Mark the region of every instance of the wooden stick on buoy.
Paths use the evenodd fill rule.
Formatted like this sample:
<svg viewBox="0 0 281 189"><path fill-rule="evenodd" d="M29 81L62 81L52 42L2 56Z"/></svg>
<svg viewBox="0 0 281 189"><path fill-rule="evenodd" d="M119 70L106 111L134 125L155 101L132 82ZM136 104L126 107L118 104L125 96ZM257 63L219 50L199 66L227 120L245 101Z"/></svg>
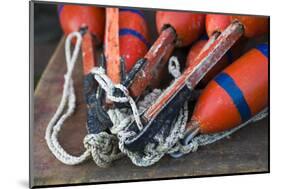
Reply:
<svg viewBox="0 0 281 189"><path fill-rule="evenodd" d="M118 8L106 8L106 24L105 35L104 46L104 50L106 65L106 72L109 77L112 81L116 84L121 82L121 66L120 59L119 38L119 13Z"/></svg>
<svg viewBox="0 0 281 189"><path fill-rule="evenodd" d="M75 31L79 31L83 34L82 49L83 67L84 75L89 74L92 68L96 66L95 51L95 45L100 43L102 41L104 33L104 24L105 20L104 9L92 6L65 5L59 5L59 15L61 26L66 36L67 35Z"/></svg>
<svg viewBox="0 0 281 189"><path fill-rule="evenodd" d="M243 26L240 22L235 22L232 24L219 36L217 40L213 43L203 52L199 56L196 60L195 66L191 68L184 71L182 75L175 80L162 94L150 108L148 108L141 117L142 121L145 126L143 130L134 137L125 141L124 146L128 149L132 151L143 151L147 142L152 140L153 137L157 134L161 127L166 126L168 130L171 123L172 125L172 120L168 120L171 118L176 114L177 114L184 103L190 96L191 92L198 83L204 76L221 58L230 48L237 39L242 35L243 30ZM135 121L128 126L134 130L135 126Z"/></svg>
<svg viewBox="0 0 281 189"><path fill-rule="evenodd" d="M156 16L156 22L159 36L147 53L144 57L143 61L136 65L137 68L140 69L134 78L130 82L130 91L132 96L138 96L150 85L152 80L158 80L161 78L157 78L161 70L157 68L162 67L161 64L165 64L168 56L176 46L180 47L189 45L199 37L202 33L204 29L204 23L205 15L196 13L177 12L169 11L157 11Z"/></svg>

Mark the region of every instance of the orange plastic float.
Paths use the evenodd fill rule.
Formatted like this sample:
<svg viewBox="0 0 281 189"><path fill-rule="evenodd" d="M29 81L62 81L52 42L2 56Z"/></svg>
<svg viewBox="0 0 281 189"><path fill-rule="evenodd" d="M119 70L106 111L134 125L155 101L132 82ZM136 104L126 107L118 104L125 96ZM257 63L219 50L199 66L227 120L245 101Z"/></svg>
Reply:
<svg viewBox="0 0 281 189"><path fill-rule="evenodd" d="M123 76L130 71L136 62L144 56L147 51L149 47L149 38L147 24L141 11L133 9L106 8L106 24L105 45L105 49L104 51L106 59L107 65L107 73L114 83L118 83L122 82Z"/></svg>
<svg viewBox="0 0 281 189"><path fill-rule="evenodd" d="M264 109L268 104L268 44L261 44L248 52L238 59L218 75L207 86L199 98L194 110L191 120L187 125L187 137L184 143L186 143L195 135L199 132L205 134L224 131L232 128L246 121L256 114Z"/></svg>
<svg viewBox="0 0 281 189"><path fill-rule="evenodd" d="M235 22L239 21L238 22L243 25L243 35L248 38L256 37L264 34L268 32L268 18L264 17L252 16L235 16L215 14L206 14L206 31L209 37L210 37L208 41L204 40L199 41L193 45L187 57L186 61L186 65L193 66L196 58L198 56L202 53L204 49L208 48L218 37L226 28ZM243 38L240 38L230 50L225 55L204 77L200 83L203 87L218 73L230 63L237 57L240 55L239 51L241 51L240 47Z"/></svg>
<svg viewBox="0 0 281 189"><path fill-rule="evenodd" d="M120 52L120 56L124 59L125 63L125 71L128 73L132 68L137 61L138 60L144 57L150 46L149 41L149 33L146 21L144 17L144 15L142 11L133 9L119 9L119 32Z"/></svg>
<svg viewBox="0 0 281 189"><path fill-rule="evenodd" d="M206 31L209 37L210 37L216 33L221 33L227 26L231 24L231 17L229 15L213 14L207 14L206 17L206 21L205 23L206 27Z"/></svg>
<svg viewBox="0 0 281 189"><path fill-rule="evenodd" d="M199 36L203 33L204 29L205 14L200 14L184 12L162 11L157 11L156 14L156 23L157 29L159 33L165 28L170 26L174 28L176 32L177 36L177 46L182 47L182 46L186 46L190 44L194 41L199 38Z"/></svg>
<svg viewBox="0 0 281 189"><path fill-rule="evenodd" d="M86 76L95 65L96 67L95 58L95 45L101 42L103 38L104 32L105 18L104 9L91 6L66 5L65 5L61 5L58 7L60 23L65 35L67 35L75 31L80 31L85 34L83 34L82 50L83 60L83 67L84 73Z"/></svg>
<svg viewBox="0 0 281 189"><path fill-rule="evenodd" d="M137 66L142 68L133 80L131 84L130 91L132 96L138 96L150 85L156 80L160 81L160 74L166 63L168 58L172 52L175 46L181 47L186 46L190 44L194 41L202 34L204 29L205 14L199 14L183 12L161 11L156 11L156 23L159 36L155 42L151 47L148 52L144 57L143 61Z"/></svg>
<svg viewBox="0 0 281 189"><path fill-rule="evenodd" d="M268 27L269 29L268 21L269 21L268 17L262 16L231 16L231 20L233 21L237 20L243 24L244 28L244 36L249 38L254 37L255 37L268 33Z"/></svg>
<svg viewBox="0 0 281 189"><path fill-rule="evenodd" d="M171 130L175 125L173 125L175 117L179 114L181 109L187 100L188 101L194 89L204 76L223 56L230 48L237 39L242 35L243 27L240 23L235 22L226 28L218 38L199 54L195 61L194 66L191 66L187 69L165 89L157 99L141 116L143 127L143 129L133 137L131 137L125 141L124 146L127 149L131 151L142 153L146 147L151 142L157 148L158 144L153 142L153 138L158 134L163 136L161 140L168 137ZM134 131L138 128L135 121L128 126L128 131Z"/></svg>

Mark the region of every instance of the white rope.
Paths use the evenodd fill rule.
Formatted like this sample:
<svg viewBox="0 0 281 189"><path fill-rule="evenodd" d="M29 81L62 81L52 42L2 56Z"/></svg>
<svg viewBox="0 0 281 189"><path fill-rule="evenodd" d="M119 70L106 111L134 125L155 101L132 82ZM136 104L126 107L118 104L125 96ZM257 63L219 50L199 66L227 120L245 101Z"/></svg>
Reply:
<svg viewBox="0 0 281 189"><path fill-rule="evenodd" d="M77 157L71 155L66 152L59 143L57 137L58 139L58 134L62 127L65 120L74 112L75 106L75 96L72 77L71 79L72 74L78 55L82 41L82 35L78 32L73 32L67 36L65 43L65 52L66 58L67 72L64 76L65 80L63 88L63 94L59 105L54 115L50 121L46 129L45 138L48 146L50 150L54 155L58 159L62 162L69 165L74 165L82 162L89 157L90 152L87 150L81 155ZM76 37L76 44L72 56L70 50L71 40ZM66 112L62 115L65 106L67 106Z"/></svg>
<svg viewBox="0 0 281 189"><path fill-rule="evenodd" d="M155 143L148 143L145 147L144 151L140 153L127 150L124 145L125 141L131 137L136 135L136 133L132 131L126 131L127 126L123 127L124 129L120 130L118 134L119 142L119 149L128 156L135 165L144 167L149 166L157 162L177 143L179 139L183 137L184 132L186 123L188 118L188 102L186 101L183 106L179 113L175 118L172 124L172 127L167 138L163 137L162 133L160 132L153 137L157 144L155 147ZM145 97L144 100L139 102L138 105L143 105L138 109L143 111L152 105L162 93L162 91L156 89ZM175 78L175 79L181 75L180 70L180 66L178 61L176 57L171 57L169 61L169 65L168 67L169 71Z"/></svg>
<svg viewBox="0 0 281 189"><path fill-rule="evenodd" d="M62 99L56 112L48 124L46 131L45 138L49 148L56 158L62 162L69 165L76 165L86 160L91 156L98 166L102 167L106 167L113 161L122 157L126 153L134 164L140 166L148 166L153 164L160 160L166 153L172 153L179 150L182 154L197 150L198 146L209 144L228 136L248 123L247 122L232 130L224 133L214 134L211 138L201 135L194 138L188 145L184 146L179 144L179 139L184 137L185 126L188 116L188 106L187 101L172 124L173 126L168 137L164 139L161 134L157 134L154 138L159 145L155 147L152 143L147 145L145 149L144 154L140 155L129 151L124 148L124 143L126 139L137 134L131 131L127 131L128 126L134 119L140 132L143 128L140 118L140 112L144 111L155 102L156 99L161 95L162 91L156 89L146 96L143 100L138 103L138 107L129 93L126 87L120 84L114 84L106 74L104 69L100 67L93 68L91 72L98 83L106 93L106 97L113 102L124 103L129 102L132 112L128 108L118 109L109 109L107 112L113 124L111 131L114 135L104 132L96 134L88 134L84 139L84 146L86 150L79 156L73 156L67 153L58 142L58 134L62 127L65 120L74 112L75 106L75 96L72 77L73 68L78 56L82 40L80 32L72 32L66 39L65 47L67 70L63 91ZM179 62L176 57L170 57L168 69L170 73L176 78L181 75ZM77 38L75 47L72 57L70 52L71 40L75 37ZM114 90L119 89L125 96L119 97L114 96ZM255 116L252 120L257 120L263 118L263 114L261 117ZM67 110L62 116L62 114L67 104ZM118 144L121 151L121 153L118 148Z"/></svg>
<svg viewBox="0 0 281 189"><path fill-rule="evenodd" d="M180 65L178 60L176 56L172 56L169 60L168 69L169 73L175 78L178 78L181 74L180 69Z"/></svg>
<svg viewBox="0 0 281 189"><path fill-rule="evenodd" d="M242 128L246 126L250 123L253 123L258 121L264 118L268 115L268 108L265 108L265 109L253 117L249 120L230 130L222 132L211 134L202 134L195 137L187 144L183 145L178 142L178 143L174 148L169 151L169 154L174 154L172 153L178 152L175 154L171 156L175 157L179 157L183 155L183 154L187 154L191 152L195 152L197 151L199 146L204 146L210 144L211 144L224 138L228 137L235 132Z"/></svg>
<svg viewBox="0 0 281 189"><path fill-rule="evenodd" d="M138 152L134 152L127 150L124 146L125 140L137 134L131 131L126 133L126 130L122 130L118 133L118 137L120 141L119 146L120 150L128 156L135 165L140 166L149 166L157 162L166 154L170 154L179 151L179 153L186 154L191 152L195 152L199 146L210 144L228 136L245 126L249 123L255 121L262 119L267 115L266 110L263 111L248 121L229 131L214 134L210 135L200 135L192 139L190 143L186 145L181 145L178 140L184 138L185 128L188 116L188 106L186 101L184 106L181 110L178 116L172 124L173 128L170 133L168 137L164 139L161 135L161 133L157 134L153 139L157 141L157 146L155 146L155 143L148 143L145 147L144 151L139 154ZM168 68L170 73L176 78L180 75L179 65L178 61L176 57L171 57Z"/></svg>
<svg viewBox="0 0 281 189"><path fill-rule="evenodd" d="M106 167L114 160L118 159L124 155L119 151L117 137L104 132L96 134L88 134L84 139L84 146L86 150L79 156L73 156L66 152L60 144L58 140L58 135L62 127L64 122L67 118L71 116L74 111L75 107L75 94L73 85L72 74L80 49L82 41L82 35L78 32L73 32L67 36L65 43L65 52L66 58L67 72L65 75L65 82L63 88L63 94L58 108L56 112L50 121L46 129L45 137L48 147L55 157L63 163L69 165L74 165L82 163L92 155L93 159L99 167ZM76 37L76 42L74 50L72 57L71 54L71 40ZM62 115L63 111L67 105L67 111Z"/></svg>
<svg viewBox="0 0 281 189"><path fill-rule="evenodd" d="M121 84L113 84L113 83L109 77L105 74L105 70L104 69L99 67L100 68L93 68L91 72L94 76L96 80L102 88L106 93L106 97L113 102L124 103L128 102L129 103L133 113L134 119L135 120L139 130L143 130L143 126L140 119L140 115L137 107L135 102L131 96L130 96L127 88ZM119 89L124 95L124 97L117 97L113 95L115 89Z"/></svg>

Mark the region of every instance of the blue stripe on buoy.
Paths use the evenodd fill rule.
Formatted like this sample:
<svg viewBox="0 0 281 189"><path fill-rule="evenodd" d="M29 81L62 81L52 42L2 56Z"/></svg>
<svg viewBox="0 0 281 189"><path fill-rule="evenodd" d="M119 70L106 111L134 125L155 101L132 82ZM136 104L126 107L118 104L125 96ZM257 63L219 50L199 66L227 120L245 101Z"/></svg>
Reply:
<svg viewBox="0 0 281 189"><path fill-rule="evenodd" d="M60 15L64 5L59 4L58 7L58 14Z"/></svg>
<svg viewBox="0 0 281 189"><path fill-rule="evenodd" d="M120 30L119 28L119 36L130 35L131 35L138 38L140 40L141 40L149 49L150 45L146 39L145 39L143 35L136 31L132 29L125 28L121 28Z"/></svg>
<svg viewBox="0 0 281 189"><path fill-rule="evenodd" d="M226 53L226 57L227 57L228 64L231 64L233 61L233 55L231 51L232 50L228 50Z"/></svg>
<svg viewBox="0 0 281 189"><path fill-rule="evenodd" d="M260 44L256 46L256 49L260 51L262 54L268 58L268 44L263 43L265 44Z"/></svg>
<svg viewBox="0 0 281 189"><path fill-rule="evenodd" d="M226 73L223 72L216 76L215 80L228 94L231 98L236 107L240 114L240 116L243 122L249 120L247 119L251 118L251 111L249 106L244 96L242 91L240 89L236 84L234 80Z"/></svg>
<svg viewBox="0 0 281 189"><path fill-rule="evenodd" d="M119 9L120 12L131 12L137 14L143 18L144 20L144 15L142 11L133 9Z"/></svg>

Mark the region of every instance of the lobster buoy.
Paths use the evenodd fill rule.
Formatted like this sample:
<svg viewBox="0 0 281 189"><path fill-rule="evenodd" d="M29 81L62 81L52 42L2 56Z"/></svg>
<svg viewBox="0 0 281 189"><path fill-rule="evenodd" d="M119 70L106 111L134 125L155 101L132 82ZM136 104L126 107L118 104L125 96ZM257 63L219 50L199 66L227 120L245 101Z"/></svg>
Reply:
<svg viewBox="0 0 281 189"><path fill-rule="evenodd" d="M82 47L83 55L83 65L84 73L87 74L89 73L92 67L96 66L95 61L94 46L102 41L104 33L105 17L105 13L104 8L100 8L92 6L65 5L60 5L58 8L60 23L63 31L65 35L67 35L73 32L78 31L84 30L86 31L83 37Z"/></svg>
<svg viewBox="0 0 281 189"><path fill-rule="evenodd" d="M128 72L131 70L134 65L139 59L144 57L144 56L148 50L150 45L149 42L149 33L146 21L144 17L144 15L142 11L133 9L119 9L119 34L120 52L120 56L124 59L125 63L125 71Z"/></svg>
<svg viewBox="0 0 281 189"><path fill-rule="evenodd" d="M268 17L262 16L231 16L231 20L233 21L237 20L243 24L244 28L244 36L250 38L255 37L268 33L268 27L269 29L268 21L269 21Z"/></svg>
<svg viewBox="0 0 281 189"><path fill-rule="evenodd" d="M194 13L185 12L163 11L157 11L156 14L156 23L157 29L159 33L165 28L170 26L174 28L176 32L177 36L177 44L179 47L186 46L190 44L200 37L199 36L203 33L204 29L205 16L204 14Z"/></svg>
<svg viewBox="0 0 281 189"><path fill-rule="evenodd" d="M268 104L268 44L261 44L249 51L241 57L219 74L208 84L200 96L194 110L191 120L187 125L187 134L185 142L186 143L193 137L189 137L191 132L193 136L199 132L205 134L220 132L233 128L246 121L264 109Z"/></svg>
<svg viewBox="0 0 281 189"><path fill-rule="evenodd" d="M100 42L102 41L104 33L105 17L104 9L92 6L88 6L68 5L62 5L60 6L59 7L59 17L61 26L63 30L66 35L74 31L79 31L82 27L87 27L91 34L96 37L99 41Z"/></svg>
<svg viewBox="0 0 281 189"><path fill-rule="evenodd" d="M140 69L131 83L130 90L130 94L135 97L140 95L148 86L158 86L163 74L163 70L175 46L179 47L186 46L190 44L194 41L202 34L204 29L205 14L198 14L182 12L162 11L156 11L156 24L159 36L144 57L142 62L138 62L140 63L135 66L136 69Z"/></svg>
<svg viewBox="0 0 281 189"><path fill-rule="evenodd" d="M231 17L229 15L213 14L207 14L205 23L206 31L209 37L210 37L215 34L214 33L218 32L221 33L225 28L231 24Z"/></svg>
<svg viewBox="0 0 281 189"><path fill-rule="evenodd" d="M244 42L240 40L236 42L236 43L221 59L203 78L200 82L199 84L201 87L205 87L209 81L215 77L216 75L230 64L237 58L241 55L241 47L243 43ZM186 58L186 62L185 64L188 69L189 66L194 67L195 61L195 59L200 52L207 43L209 41L206 39L201 39L192 45L191 48L188 53Z"/></svg>

